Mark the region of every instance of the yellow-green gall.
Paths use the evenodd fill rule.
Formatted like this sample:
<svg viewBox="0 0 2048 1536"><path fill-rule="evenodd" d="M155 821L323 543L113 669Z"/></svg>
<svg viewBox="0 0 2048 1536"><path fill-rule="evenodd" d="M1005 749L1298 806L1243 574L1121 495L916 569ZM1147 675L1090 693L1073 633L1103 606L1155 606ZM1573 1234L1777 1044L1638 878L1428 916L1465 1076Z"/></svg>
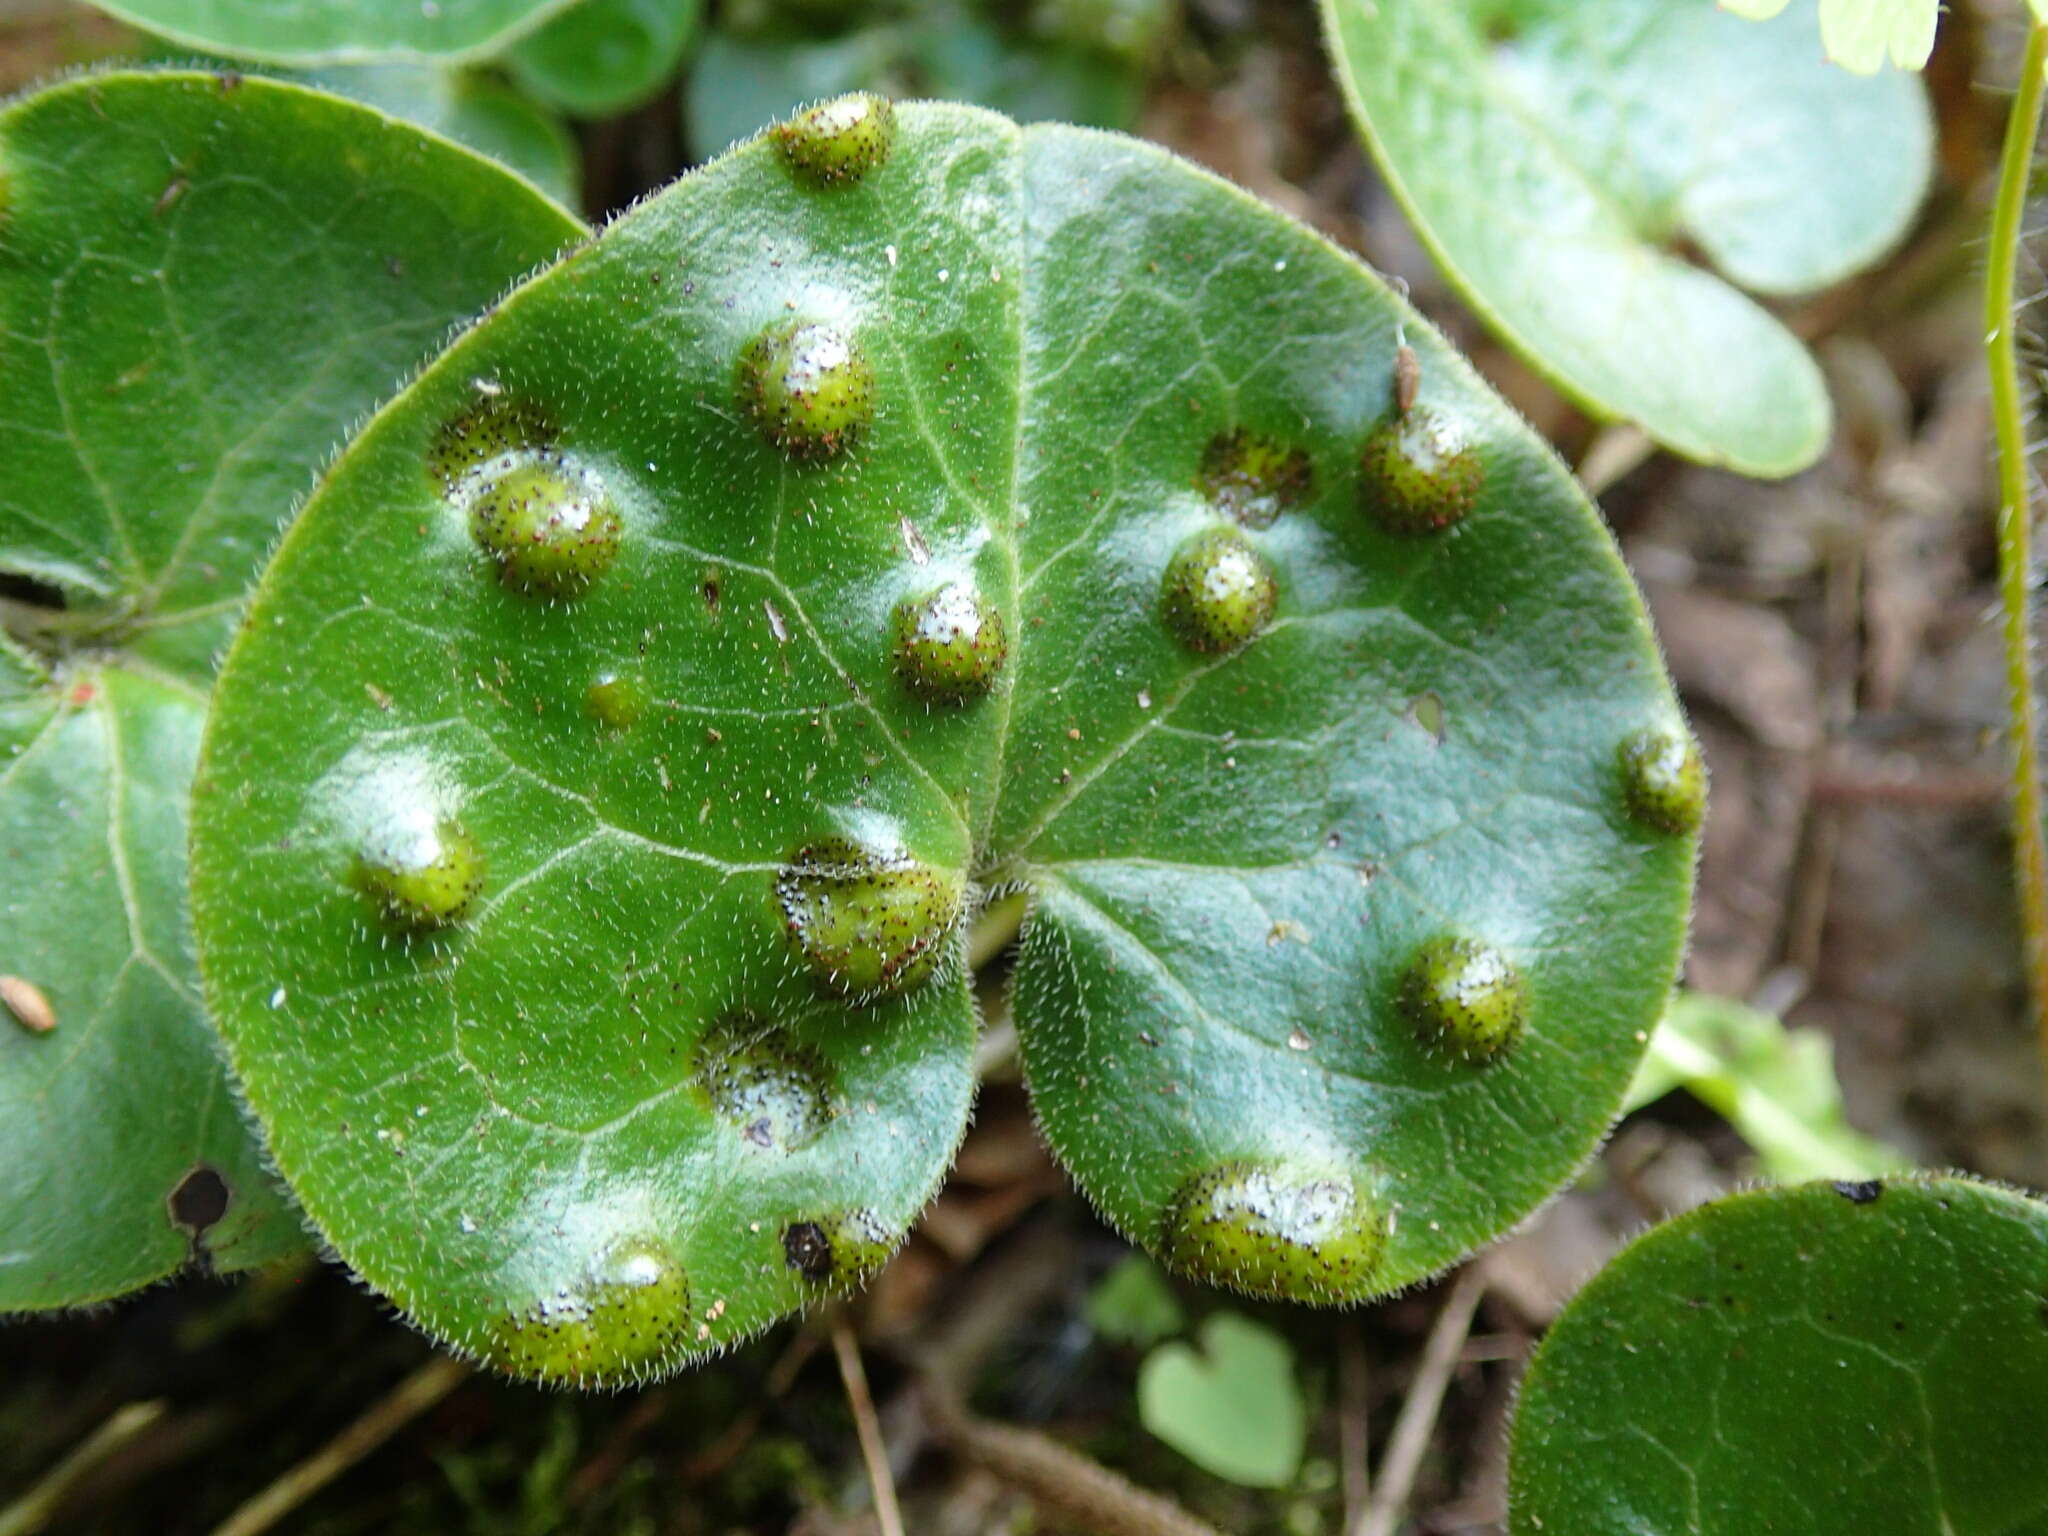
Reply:
<svg viewBox="0 0 2048 1536"><path fill-rule="evenodd" d="M1234 1162L1198 1175L1184 1183L1166 1208L1161 1230L1160 1255L1169 1265L1194 1278L1269 1299L1327 1303L1359 1300L1374 1293L1374 1277L1385 1236L1384 1221L1351 1177L1280 1162Z"/></svg>
<svg viewBox="0 0 2048 1536"><path fill-rule="evenodd" d="M1647 827L1672 835L1690 834L1701 825L1706 799L1706 773L1697 745L1684 731L1651 727L1628 737L1620 746L1618 757L1624 801L1629 814Z"/></svg>
<svg viewBox="0 0 2048 1536"><path fill-rule="evenodd" d="M637 671L628 669L606 669L598 674L586 688L583 701L586 715L609 730L620 732L628 730L642 719L651 700L646 678Z"/></svg>
<svg viewBox="0 0 2048 1536"><path fill-rule="evenodd" d="M444 493L455 493L466 479L492 462L509 456L539 453L551 445L556 435L555 426L540 409L491 385L474 406L444 423L427 452L427 469Z"/></svg>
<svg viewBox="0 0 2048 1536"><path fill-rule="evenodd" d="M792 319L769 326L742 353L739 368L739 394L742 407L769 441L796 460L821 460L835 457L850 448L871 427L876 411L875 375L859 345L843 331L825 323Z"/></svg>
<svg viewBox="0 0 2048 1536"><path fill-rule="evenodd" d="M1206 497L1221 511L1245 527L1269 527L1283 512L1305 503L1313 491L1313 471L1307 452L1274 438L1241 428L1214 436L1204 451L1198 482Z"/></svg>
<svg viewBox="0 0 2048 1536"><path fill-rule="evenodd" d="M470 527L477 544L495 561L504 584L515 591L547 597L571 598L581 595L612 565L619 551L623 522L595 476L575 469L555 453L543 453L509 467L478 488L470 505Z"/></svg>
<svg viewBox="0 0 2048 1536"><path fill-rule="evenodd" d="M1161 583L1161 613L1170 631L1185 646L1202 654L1231 653L1250 643L1269 623L1277 603L1277 583L1270 565L1237 528L1220 525L1197 534L1184 543L1169 561Z"/></svg>
<svg viewBox="0 0 2048 1536"><path fill-rule="evenodd" d="M897 606L892 616L893 662L897 677L912 694L930 703L959 704L988 694L1007 658L1007 635L1000 612L970 584L956 582Z"/></svg>
<svg viewBox="0 0 2048 1536"><path fill-rule="evenodd" d="M1447 529L1464 519L1475 507L1484 482L1484 466L1463 425L1423 405L1385 420L1367 439L1361 461L1361 496L1364 509L1388 533L1400 536L1421 536Z"/></svg>
<svg viewBox="0 0 2048 1536"><path fill-rule="evenodd" d="M615 1386L646 1379L677 1363L688 1349L689 1286L682 1267L668 1246L650 1237L621 1240L603 1254L580 1282L565 1286L502 1319L483 1351L490 1363L514 1376L550 1384L581 1386Z"/></svg>
<svg viewBox="0 0 2048 1536"><path fill-rule="evenodd" d="M855 92L827 100L802 111L774 128L773 134L788 164L800 179L814 186L827 187L857 182L886 162L894 143L897 122L891 101L873 93Z"/></svg>
<svg viewBox="0 0 2048 1536"><path fill-rule="evenodd" d="M1435 1053L1475 1066L1489 1063L1514 1044L1527 1022L1530 995L1525 978L1500 950L1470 939L1445 935L1422 945L1401 982L1401 1004L1425 1047Z"/></svg>
<svg viewBox="0 0 2048 1536"><path fill-rule="evenodd" d="M853 1289L880 1270L897 1248L902 1238L885 1227L871 1210L859 1210L788 1224L780 1234L786 1266L812 1285L837 1290Z"/></svg>
<svg viewBox="0 0 2048 1536"><path fill-rule="evenodd" d="M705 1035L698 1048L695 1075L714 1113L737 1131L744 1142L763 1149L796 1150L811 1141L831 1119L830 1069L818 1053L756 1013L739 1011L719 1019Z"/></svg>
<svg viewBox="0 0 2048 1536"><path fill-rule="evenodd" d="M802 848L775 878L775 896L789 942L826 989L857 1004L904 993L926 979L941 959L960 912L964 884L957 873L941 871L900 851L879 853L842 838L828 838Z"/></svg>
<svg viewBox="0 0 2048 1536"><path fill-rule="evenodd" d="M486 862L482 848L458 821L444 820L432 827L384 837L358 852L352 880L390 922L402 928L426 930L446 926L464 918L485 884Z"/></svg>

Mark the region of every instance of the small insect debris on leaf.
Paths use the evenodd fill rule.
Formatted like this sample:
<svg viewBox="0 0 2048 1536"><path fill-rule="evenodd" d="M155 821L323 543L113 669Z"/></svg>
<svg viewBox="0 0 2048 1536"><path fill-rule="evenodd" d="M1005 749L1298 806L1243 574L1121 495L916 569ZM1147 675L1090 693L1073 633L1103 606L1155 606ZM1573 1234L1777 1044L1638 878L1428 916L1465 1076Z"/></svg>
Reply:
<svg viewBox="0 0 2048 1536"><path fill-rule="evenodd" d="M54 1030L57 1021L54 1009L45 993L37 986L21 977L13 975L0 975L0 999L22 1027L35 1034L46 1034Z"/></svg>

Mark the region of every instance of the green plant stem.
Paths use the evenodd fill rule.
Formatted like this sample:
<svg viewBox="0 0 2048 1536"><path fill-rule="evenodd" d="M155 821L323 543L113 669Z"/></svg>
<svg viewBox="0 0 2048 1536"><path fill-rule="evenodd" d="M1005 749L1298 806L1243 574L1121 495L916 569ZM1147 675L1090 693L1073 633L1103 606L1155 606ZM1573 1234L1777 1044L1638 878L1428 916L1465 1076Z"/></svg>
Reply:
<svg viewBox="0 0 2048 1536"><path fill-rule="evenodd" d="M2048 1061L2048 827L2044 827L2042 778L2039 760L2040 722L2030 647L2031 500L2014 322L2015 268L2028 180L2037 136L2048 53L2048 27L2037 23L2030 30L2018 89L2010 110L1993 217L1986 287L1986 333L1999 471L1998 549L2010 712L2014 737L2014 804L2016 863L2029 994L2044 1061Z"/></svg>

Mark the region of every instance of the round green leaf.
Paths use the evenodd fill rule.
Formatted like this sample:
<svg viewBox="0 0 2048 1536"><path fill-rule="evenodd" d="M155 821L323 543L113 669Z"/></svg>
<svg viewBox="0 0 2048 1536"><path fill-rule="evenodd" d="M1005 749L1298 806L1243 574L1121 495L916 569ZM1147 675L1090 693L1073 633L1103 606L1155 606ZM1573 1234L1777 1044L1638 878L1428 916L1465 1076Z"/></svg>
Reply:
<svg viewBox="0 0 2048 1536"><path fill-rule="evenodd" d="M1530 1363L1521 1396L1511 1449L1511 1532L1603 1536L1674 1530L1720 1536L1795 1531L1820 1536L2026 1536L2048 1530L2048 1466L2040 1438L2048 1416L2048 1204L1960 1177L1907 1176L1863 1183L1819 1183L1739 1194L1695 1210L1644 1235L1594 1278L1562 1314Z"/></svg>
<svg viewBox="0 0 2048 1536"><path fill-rule="evenodd" d="M197 50L264 62L295 65L389 62L394 55L443 60L474 59L497 52L573 4L576 0L91 0L98 7L158 35Z"/></svg>
<svg viewBox="0 0 2048 1536"><path fill-rule="evenodd" d="M1323 0L1327 34L1349 102L1381 169L1440 266L1489 326L1593 415L1632 419L1672 451L1754 475L1788 475L1817 459L1830 433L1830 409L1816 364L1786 328L1732 284L1775 296L1825 287L1874 261L1905 231L1931 175L1932 130L1921 82L1895 72L1860 80L1826 62L1811 2L1761 25L1720 11L1711 0ZM1721 275L1685 258L1693 250Z"/></svg>
<svg viewBox="0 0 2048 1536"><path fill-rule="evenodd" d="M574 220L496 166L356 105L276 82L184 72L83 77L22 100L0 115L0 374L0 573L57 588L61 609L16 580L0 602L0 842L10 873L0 904L0 971L40 988L56 1013L56 1028L36 1035L0 1020L0 1311L106 1298L167 1274L187 1258L193 1207L166 1204L195 1167L224 1179L229 1203L202 1241L216 1268L242 1268L304 1244L300 1221L275 1193L235 1105L201 1006L185 908L186 799L212 668L261 554L331 447L450 326L579 233Z"/></svg>
<svg viewBox="0 0 2048 1536"><path fill-rule="evenodd" d="M1695 839L1631 814L1620 743L1682 722L1615 548L1563 467L1434 332L1359 265L1243 194L1135 141L951 107L834 103L691 175L498 306L354 441L286 537L225 668L196 794L194 896L210 998L281 1167L339 1253L435 1334L527 1375L617 1380L722 1346L842 1277L811 1235L860 1218L862 1264L909 1223L941 1175L968 1108L973 1012L958 945L962 913L1004 887L1034 893L1016 978L1018 1026L1044 1129L1116 1223L1184 1270L1273 1294L1349 1300L1406 1285L1519 1221L1582 1162L1614 1113L1670 984L1684 927ZM537 1361L522 1320L563 1292L584 1316L604 1254L623 1244L687 1278L686 1328L583 1333ZM1397 487L1431 492L1437 524L1385 500L1400 337L1417 351L1434 458ZM534 587L503 509L517 505L551 560L603 527L605 555L565 585ZM1463 944L1425 1018L1401 1001L1417 956L1447 934ZM1464 1008L1486 1015L1485 1050L1445 1049L1436 1034ZM401 865L424 883L410 906L374 895ZM930 656L905 640L904 609L932 620Z"/></svg>
<svg viewBox="0 0 2048 1536"><path fill-rule="evenodd" d="M519 42L506 56L507 67L526 89L563 110L581 117L605 117L640 105L657 93L674 73L699 25L703 0L583 0Z"/></svg>

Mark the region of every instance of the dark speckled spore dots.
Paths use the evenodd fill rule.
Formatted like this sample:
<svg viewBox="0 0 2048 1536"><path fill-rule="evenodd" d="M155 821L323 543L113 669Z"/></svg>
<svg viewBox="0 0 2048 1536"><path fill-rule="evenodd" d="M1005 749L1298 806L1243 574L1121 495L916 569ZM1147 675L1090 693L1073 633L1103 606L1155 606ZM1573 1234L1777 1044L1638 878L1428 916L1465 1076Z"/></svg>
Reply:
<svg viewBox="0 0 2048 1536"><path fill-rule="evenodd" d="M1422 537L1454 527L1474 510L1485 481L1484 466L1465 426L1455 417L1425 404L1388 418L1367 438L1360 462L1360 492L1365 512L1387 533L1403 537Z"/></svg>
<svg viewBox="0 0 2048 1536"><path fill-rule="evenodd" d="M936 705L961 705L990 693L1008 655L1007 631L999 609L969 583L952 582L931 593L900 603L891 615L892 662L900 682L915 697Z"/></svg>
<svg viewBox="0 0 2048 1536"><path fill-rule="evenodd" d="M1160 1230L1159 1251L1171 1266L1194 1278L1261 1297L1334 1303L1362 1299L1374 1292L1376 1267L1385 1237L1385 1221L1351 1176L1277 1161L1230 1162L1187 1180L1169 1204Z"/></svg>
<svg viewBox="0 0 2048 1536"><path fill-rule="evenodd" d="M480 1350L487 1362L513 1375L555 1385L618 1386L665 1373L690 1346L690 1286L681 1265L666 1245L651 1237L621 1239L604 1251L579 1283L565 1285L506 1316Z"/></svg>
<svg viewBox="0 0 2048 1536"><path fill-rule="evenodd" d="M465 918L485 885L486 861L483 849L458 820L444 819L433 825L390 831L358 850L350 878L388 925L407 932L444 928Z"/></svg>
<svg viewBox="0 0 2048 1536"><path fill-rule="evenodd" d="M896 124L894 108L887 98L866 91L837 96L801 111L771 130L786 162L800 181L821 190L856 184L887 161L895 144Z"/></svg>
<svg viewBox="0 0 2048 1536"><path fill-rule="evenodd" d="M1490 1064L1515 1044L1527 1022L1530 1006L1528 982L1503 952L1470 938L1443 935L1422 945L1402 978L1399 1003L1426 1049L1431 1053L1473 1066Z"/></svg>
<svg viewBox="0 0 2048 1536"><path fill-rule="evenodd" d="M744 1144L764 1150L797 1151L812 1142L833 1116L831 1070L821 1056L760 1014L743 1010L723 1015L707 1032L697 1048L695 1075L714 1113L736 1131Z"/></svg>
<svg viewBox="0 0 2048 1536"><path fill-rule="evenodd" d="M1204 654L1229 654L1251 643L1272 619L1279 591L1271 565L1243 533L1231 526L1217 526L1192 535L1172 556L1161 579L1161 615L1170 631L1187 649Z"/></svg>
<svg viewBox="0 0 2048 1536"><path fill-rule="evenodd" d="M1204 450L1197 482L1211 503L1241 525L1256 529L1269 527L1286 511L1304 505L1314 490L1314 474L1307 451L1272 436L1241 427L1216 435Z"/></svg>
<svg viewBox="0 0 2048 1536"><path fill-rule="evenodd" d="M901 1241L900 1235L890 1232L873 1212L863 1209L792 1222L785 1226L780 1236L786 1267L798 1274L807 1285L822 1290L844 1291L857 1287L881 1269Z"/></svg>
<svg viewBox="0 0 2048 1536"><path fill-rule="evenodd" d="M1697 745L1687 733L1674 728L1650 728L1629 736L1619 748L1618 757L1624 803L1631 818L1650 829L1673 836L1689 834L1698 829L1704 817L1706 798L1706 773Z"/></svg>
<svg viewBox="0 0 2048 1536"><path fill-rule="evenodd" d="M790 945L825 989L856 1004L902 994L928 979L941 961L960 914L964 883L959 873L940 870L903 851L868 849L847 838L829 837L803 847L775 878L775 898Z"/></svg>
<svg viewBox="0 0 2048 1536"><path fill-rule="evenodd" d="M743 350L738 369L738 393L741 406L768 441L796 461L819 462L834 459L853 447L871 427L876 413L876 383L873 369L856 339L840 327L822 321L791 319L770 324Z"/></svg>
<svg viewBox="0 0 2048 1536"><path fill-rule="evenodd" d="M503 585L517 592L555 598L580 597L609 569L619 552L623 523L597 475L575 466L553 450L543 450L530 460L513 464L485 477L469 498L469 523L477 544L497 565Z"/></svg>

